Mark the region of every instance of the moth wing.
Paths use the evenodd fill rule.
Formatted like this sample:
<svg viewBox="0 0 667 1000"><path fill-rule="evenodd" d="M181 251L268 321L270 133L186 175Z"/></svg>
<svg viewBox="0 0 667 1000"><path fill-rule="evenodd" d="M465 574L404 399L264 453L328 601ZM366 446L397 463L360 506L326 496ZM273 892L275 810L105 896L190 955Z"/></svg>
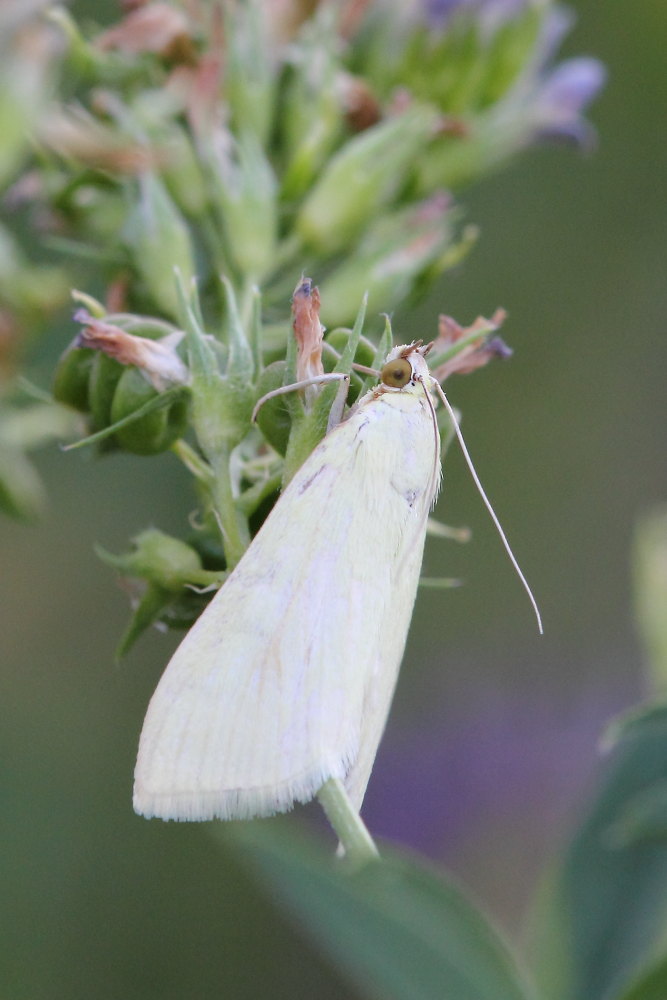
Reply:
<svg viewBox="0 0 667 1000"><path fill-rule="evenodd" d="M238 566L175 652L151 700L141 737L135 776L135 809L144 815L178 819L245 818L287 810L296 801L308 801L329 777L342 778L359 805L385 721L412 611L431 496L426 485L433 468L433 432L420 415L411 420L394 407L363 408L329 434L306 461L276 505Z"/></svg>

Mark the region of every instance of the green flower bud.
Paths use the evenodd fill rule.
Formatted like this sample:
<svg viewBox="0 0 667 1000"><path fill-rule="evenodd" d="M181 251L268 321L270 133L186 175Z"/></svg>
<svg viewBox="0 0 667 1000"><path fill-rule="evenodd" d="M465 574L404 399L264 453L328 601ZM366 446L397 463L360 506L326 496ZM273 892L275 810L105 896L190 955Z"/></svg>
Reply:
<svg viewBox="0 0 667 1000"><path fill-rule="evenodd" d="M188 422L188 404L185 395L169 405L155 410L120 428L115 432L114 439L124 450L141 455L154 455L167 450L176 440L184 435ZM159 395L143 374L137 368L126 368L118 381L111 406L110 420L113 424L123 419Z"/></svg>
<svg viewBox="0 0 667 1000"><path fill-rule="evenodd" d="M190 545L157 529L146 529L132 540L133 548L131 552L116 556L109 553L100 547L96 547L97 554L105 562L127 576L140 578L172 592L180 591L187 584L206 586L220 580L220 574L203 569L200 556Z"/></svg>
<svg viewBox="0 0 667 1000"><path fill-rule="evenodd" d="M413 289L417 278L442 256L451 244L452 234L449 222L450 205L447 196L441 193L380 219L372 225L355 250L344 258L337 268L321 283L322 317L326 325L330 326L348 323L364 291L368 291L370 313L392 308L405 301Z"/></svg>
<svg viewBox="0 0 667 1000"><path fill-rule="evenodd" d="M177 204L185 213L195 218L201 217L207 209L207 194L202 170L191 141L185 131L174 123L171 123L166 145L166 163L163 169L163 176L169 191Z"/></svg>
<svg viewBox="0 0 667 1000"><path fill-rule="evenodd" d="M179 303L173 271L177 267L187 285L195 273L194 255L188 227L166 190L162 181L154 174L146 171L139 177L140 195L138 202L131 207L124 233L124 238L130 258L145 287L147 293L160 311L171 317L178 317Z"/></svg>
<svg viewBox="0 0 667 1000"><path fill-rule="evenodd" d="M186 330L186 343L191 380L192 400L192 421L200 447L209 461L214 462L240 442L250 429L255 395L252 384L254 373L254 362L251 348L242 325L231 284L225 278L224 283L227 302L227 313L223 331L226 354L224 373L220 369L220 343L205 333L199 318L199 307L195 297L187 302L182 285L179 286Z"/></svg>
<svg viewBox="0 0 667 1000"><path fill-rule="evenodd" d="M321 7L319 16L308 26L293 54L291 67L281 105L281 143L286 164L280 195L287 203L295 201L304 194L338 142L343 131L344 119L343 103L335 83L342 67L336 54L337 36L330 23L331 10Z"/></svg>
<svg viewBox="0 0 667 1000"><path fill-rule="evenodd" d="M218 150L217 165L219 176L212 192L213 199L220 205L229 255L239 272L246 280L259 281L274 264L277 238L277 184L272 168L256 136L245 128L236 142L230 136L226 137L228 148L223 151Z"/></svg>
<svg viewBox="0 0 667 1000"><path fill-rule="evenodd" d="M415 106L366 130L346 143L330 162L323 175L305 201L296 217L295 228L308 247L320 253L330 254L344 250L359 237L367 225L397 192L411 168L431 139L438 117L436 113L427 108Z"/></svg>
<svg viewBox="0 0 667 1000"><path fill-rule="evenodd" d="M226 58L224 86L226 99L234 132L238 134L250 130L263 145L267 144L271 133L274 113L276 76L274 70L275 55L272 48L273 40L268 37L266 16L262 3L255 0L241 4L225 4L223 8L225 15Z"/></svg>
<svg viewBox="0 0 667 1000"><path fill-rule="evenodd" d="M188 588L194 586L208 588L220 583L225 574L204 570L198 553L186 543L155 529L148 529L133 539L133 551L116 557L97 545L96 552L101 559L125 576L146 581L143 593L135 608L130 622L116 650L117 659L125 655L145 629L159 619L164 620L172 627L186 627L191 622L183 612L185 607L196 608L200 613L208 598ZM178 615L173 606L183 605L180 616L183 622L174 620Z"/></svg>

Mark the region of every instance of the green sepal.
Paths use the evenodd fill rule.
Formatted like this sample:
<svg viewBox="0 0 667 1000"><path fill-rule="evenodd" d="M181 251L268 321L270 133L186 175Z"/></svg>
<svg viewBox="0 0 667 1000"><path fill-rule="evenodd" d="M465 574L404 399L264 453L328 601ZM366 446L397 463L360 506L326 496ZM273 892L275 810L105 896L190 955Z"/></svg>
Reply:
<svg viewBox="0 0 667 1000"><path fill-rule="evenodd" d="M349 328L338 327L326 335L326 343L340 357L349 341L351 332ZM375 349L373 343L361 336L354 357L354 363L367 367L371 367L375 354ZM347 396L347 401L350 406L360 397L365 377L351 369L350 374L350 385ZM332 372L339 358L324 350L322 359L325 372Z"/></svg>
<svg viewBox="0 0 667 1000"><path fill-rule="evenodd" d="M146 587L116 651L117 659L123 657L145 629L158 620L164 620L173 627L174 611L176 604L187 603L190 593L199 613L204 603L200 592L188 589L189 587L216 588L226 576L224 572L203 569L201 555L189 544L155 529L148 529L134 538L132 551L116 556L106 551L100 546L95 546L96 555L104 562L125 576L146 581Z"/></svg>
<svg viewBox="0 0 667 1000"><path fill-rule="evenodd" d="M179 400L185 400L190 390L183 386L178 386L155 395L136 410L114 423L84 438L62 447L64 451L74 450L81 447L106 441L114 436L116 432L132 423L140 420L159 409L171 406Z"/></svg>
<svg viewBox="0 0 667 1000"><path fill-rule="evenodd" d="M393 345L393 334L390 316L385 314L385 324L372 361L369 366L379 372L382 368ZM362 389L362 394L368 391L378 383L378 376L368 375L365 380Z"/></svg>
<svg viewBox="0 0 667 1000"><path fill-rule="evenodd" d="M129 452L139 455L154 455L166 450L186 432L188 420L188 405L187 394L182 392L177 395L171 405L154 408L141 417L117 427L123 420L161 395L149 382L138 368L126 368L117 385L111 409L111 420L116 426L115 438L120 447Z"/></svg>
<svg viewBox="0 0 667 1000"><path fill-rule="evenodd" d="M226 319L223 330L224 334L223 338L228 348L228 355L225 376L231 383L237 383L246 389L254 377L255 365L252 348L244 329L233 287L229 279L223 276L222 281L225 293L226 311ZM247 393L246 405L250 402L253 394Z"/></svg>
<svg viewBox="0 0 667 1000"><path fill-rule="evenodd" d="M308 247L319 253L331 254L348 250L369 223L395 194L416 160L428 144L437 120L437 114L430 108L413 106L399 116L385 120L351 139L333 156L320 179L306 198L296 218L295 229Z"/></svg>
<svg viewBox="0 0 667 1000"><path fill-rule="evenodd" d="M118 662L126 655L142 634L146 630L160 618L161 613L171 600L172 596L170 592L154 584L148 584L145 589L139 601L134 609L130 620L115 650L115 658Z"/></svg>
<svg viewBox="0 0 667 1000"><path fill-rule="evenodd" d="M186 347L191 374L192 410L192 423L200 446L206 457L212 462L227 453L245 437L250 427L250 419L255 398L252 382L254 365L251 347L244 333L231 283L223 279L227 305L227 318L225 330L227 358L224 375L220 370L220 353L216 351L216 341L204 332L195 291L189 297L179 276L177 283L184 328L186 332Z"/></svg>

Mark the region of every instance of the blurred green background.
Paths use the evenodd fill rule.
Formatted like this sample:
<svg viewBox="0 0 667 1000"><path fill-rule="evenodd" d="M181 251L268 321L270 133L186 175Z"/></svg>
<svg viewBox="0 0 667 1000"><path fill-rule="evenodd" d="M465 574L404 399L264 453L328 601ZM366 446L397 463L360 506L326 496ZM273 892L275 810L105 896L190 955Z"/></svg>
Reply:
<svg viewBox="0 0 667 1000"><path fill-rule="evenodd" d="M448 385L479 472L541 605L546 636L538 637L530 608L455 448L446 463L439 519L474 528L470 545L433 541L426 553L425 574L463 577L465 587L420 594L394 709L368 793L364 816L374 833L415 846L450 867L511 933L517 932L540 870L571 827L594 775L600 726L612 713L642 696L642 656L633 627L630 558L635 518L667 495L665 448L667 153L663 125L667 111L667 14L662 0L582 2L565 52L599 56L610 69L609 83L590 114L600 133L599 149L589 158L556 146L529 152L518 165L462 196L470 219L483 228L479 245L458 273L449 276L416 313L395 317L401 340L433 335L440 310L466 322L503 304L511 314L504 331L515 358ZM113 649L128 617L126 598L91 550L95 540L113 552L148 524L177 534L193 503L186 477L168 457L144 461L125 456L100 461L53 450L38 459L52 496L49 515L37 529L1 523L3 660L0 734L3 777L1 982L4 996L20 999L77 998L348 997L351 991L212 838L208 825L167 825L134 817L130 797L136 743L147 702L176 638L149 633L120 667L113 664ZM41 357L30 375L46 385L48 368ZM64 326L55 355L72 335Z"/></svg>

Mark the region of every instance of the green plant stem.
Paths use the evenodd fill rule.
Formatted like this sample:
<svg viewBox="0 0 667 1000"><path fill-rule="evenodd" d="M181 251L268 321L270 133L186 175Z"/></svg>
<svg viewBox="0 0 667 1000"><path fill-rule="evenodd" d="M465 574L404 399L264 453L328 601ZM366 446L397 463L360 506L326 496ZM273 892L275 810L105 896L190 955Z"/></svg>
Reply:
<svg viewBox="0 0 667 1000"><path fill-rule="evenodd" d="M282 482L282 472L278 472L265 480L260 481L250 487L239 496L237 503L239 508L246 517L250 516L257 509L264 499L279 490Z"/></svg>
<svg viewBox="0 0 667 1000"><path fill-rule="evenodd" d="M171 445L172 452L176 455L189 471L196 479L210 487L214 477L210 466L195 450L188 442L181 438Z"/></svg>
<svg viewBox="0 0 667 1000"><path fill-rule="evenodd" d="M227 568L231 570L240 560L250 542L250 534L247 521L237 507L233 495L228 454L222 451L211 460L214 477L211 492L223 539Z"/></svg>
<svg viewBox="0 0 667 1000"><path fill-rule="evenodd" d="M360 867L379 858L379 852L369 832L351 801L340 779L330 778L320 789L316 795L331 825L338 836L348 862Z"/></svg>

